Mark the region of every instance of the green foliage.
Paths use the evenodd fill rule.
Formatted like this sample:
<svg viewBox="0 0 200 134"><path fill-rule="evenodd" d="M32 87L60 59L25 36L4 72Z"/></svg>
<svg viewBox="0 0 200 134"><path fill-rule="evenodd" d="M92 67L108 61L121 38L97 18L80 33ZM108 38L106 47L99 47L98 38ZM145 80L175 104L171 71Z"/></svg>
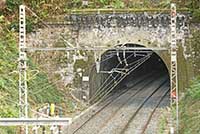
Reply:
<svg viewBox="0 0 200 134"><path fill-rule="evenodd" d="M2 30L0 33L0 54L1 52L0 59L0 105L1 103L0 110L0 117L14 117L18 116L18 107L16 104L18 101L18 67L17 69L18 63L18 53L17 42L17 38L16 34L12 31L11 31L6 27L7 25L0 24L0 28L1 26ZM48 78L46 77L48 76L43 73L39 72L38 74L33 77L33 72L32 74L31 70L38 70L36 65L34 65L29 58L28 63L28 67L29 65L28 72L28 85L32 84L29 89L29 102L33 104L37 103L54 102L61 102L63 99L63 93L57 90L55 86L49 82ZM1 20L5 22L3 19Z"/></svg>
<svg viewBox="0 0 200 134"><path fill-rule="evenodd" d="M4 118L5 117L9 117L7 118L12 117L17 117L18 113L16 112L18 112L16 107L12 106L4 105L3 107L1 104L0 108L1 112L0 113L0 117Z"/></svg>
<svg viewBox="0 0 200 134"><path fill-rule="evenodd" d="M70 112L74 112L76 108L76 104L72 101L73 100L67 99L65 103L66 103L67 107L67 110Z"/></svg>
<svg viewBox="0 0 200 134"><path fill-rule="evenodd" d="M13 13L18 10L19 5L23 4L22 3L22 0L6 0L7 10Z"/></svg>
<svg viewBox="0 0 200 134"><path fill-rule="evenodd" d="M200 77L198 78L196 78L196 79L192 81L190 88L189 87L188 91L186 95L186 99L188 97L193 99L196 100L200 100Z"/></svg>
<svg viewBox="0 0 200 134"><path fill-rule="evenodd" d="M200 22L200 1L198 0L190 0L192 1L188 1L186 4L186 8L187 6L190 10L192 14L193 20L195 22Z"/></svg>
<svg viewBox="0 0 200 134"><path fill-rule="evenodd" d="M109 2L109 0L98 0L99 3L103 5L107 5Z"/></svg>
<svg viewBox="0 0 200 134"><path fill-rule="evenodd" d="M87 62L82 59L81 60L77 60L74 66L75 70L79 68L84 69L87 67L88 67Z"/></svg>
<svg viewBox="0 0 200 134"><path fill-rule="evenodd" d="M194 9L199 9L200 8L200 4L199 0L191 0L187 2L187 6L193 10Z"/></svg>
<svg viewBox="0 0 200 134"><path fill-rule="evenodd" d="M33 31L34 27L35 26L37 22L36 21L35 22L33 18L29 17L27 17L26 20L26 32L29 33ZM19 32L19 24L18 20L15 20L11 22L8 26L9 30L16 31L14 32Z"/></svg>
<svg viewBox="0 0 200 134"><path fill-rule="evenodd" d="M81 3L81 0L72 0L72 2L76 4Z"/></svg>
<svg viewBox="0 0 200 134"><path fill-rule="evenodd" d="M194 22L198 22L199 24L200 20L200 9L194 9L192 12L193 20Z"/></svg>
<svg viewBox="0 0 200 134"><path fill-rule="evenodd" d="M4 11L0 14L0 16L4 16L3 15L9 18L9 20L11 20L9 24L6 25L8 25L8 29L14 31L18 32L19 30L19 23L18 19L19 13L18 15L19 9L19 7L22 3L23 5L23 0L7 0L6 3L6 7ZM27 33L32 32L33 28L34 30L34 25L37 24L37 19L36 19L31 16L28 15L30 14L26 14L26 27ZM35 4L31 4L35 2L31 1L30 2L26 4L31 6L31 8L35 8L38 7L39 9L39 3L37 7ZM42 15L44 15L42 13L44 12L41 12ZM0 17L0 21L1 23L1 19ZM43 17L44 17L44 16L41 16Z"/></svg>
<svg viewBox="0 0 200 134"><path fill-rule="evenodd" d="M71 4L70 5L70 6L75 7L81 7L82 3L82 0L72 0Z"/></svg>
<svg viewBox="0 0 200 134"><path fill-rule="evenodd" d="M164 134L167 124L167 120L165 116L164 115L160 118L159 125L159 131L158 129L159 134Z"/></svg>
<svg viewBox="0 0 200 134"><path fill-rule="evenodd" d="M17 127L0 127L0 130L1 134L16 134L15 128Z"/></svg>
<svg viewBox="0 0 200 134"><path fill-rule="evenodd" d="M120 0L115 0L112 4L114 8L120 9L118 8L124 8L125 6L124 2Z"/></svg>
<svg viewBox="0 0 200 134"><path fill-rule="evenodd" d="M200 131L200 126L199 128L200 120L199 112L200 106L200 77L198 78L197 78L192 82L190 87L187 91L187 92L184 98L181 100L180 105L180 115L181 113L180 120L180 133L183 134L198 134Z"/></svg>
<svg viewBox="0 0 200 134"><path fill-rule="evenodd" d="M165 0L159 3L159 7L164 8L169 5L170 5L171 1L172 0Z"/></svg>
<svg viewBox="0 0 200 134"><path fill-rule="evenodd" d="M4 21L4 16L2 15L0 15L0 23L3 23Z"/></svg>
<svg viewBox="0 0 200 134"><path fill-rule="evenodd" d="M61 103L62 101L63 93L60 91L56 90L56 87L49 82L47 78L46 74L42 73L38 73L40 74L37 74L35 78L34 78L28 82L30 86L29 91L30 89L30 93L29 93L31 98L32 98L34 102L43 103L50 102L54 103L52 102Z"/></svg>

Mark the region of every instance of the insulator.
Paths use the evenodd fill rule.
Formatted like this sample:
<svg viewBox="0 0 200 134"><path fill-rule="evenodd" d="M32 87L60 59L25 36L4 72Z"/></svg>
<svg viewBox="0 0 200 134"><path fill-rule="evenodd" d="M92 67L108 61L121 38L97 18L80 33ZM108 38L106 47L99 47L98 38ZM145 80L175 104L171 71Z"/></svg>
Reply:
<svg viewBox="0 0 200 134"><path fill-rule="evenodd" d="M96 68L98 74L100 71L100 62L98 58L96 61Z"/></svg>

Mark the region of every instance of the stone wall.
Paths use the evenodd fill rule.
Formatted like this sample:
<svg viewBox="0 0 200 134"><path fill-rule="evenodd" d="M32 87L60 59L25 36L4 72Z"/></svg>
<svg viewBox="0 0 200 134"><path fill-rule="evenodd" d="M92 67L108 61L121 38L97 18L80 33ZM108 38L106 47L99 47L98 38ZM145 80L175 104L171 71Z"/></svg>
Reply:
<svg viewBox="0 0 200 134"><path fill-rule="evenodd" d="M130 14L120 15L120 17L108 17L111 15L105 15L103 19L96 19L99 21L90 21L94 19L90 16L85 16L84 15L85 19L77 16L73 18L71 15L71 19L74 19L71 26L58 27L37 29L36 31L28 35L27 38L28 47L75 47L79 46L85 49L89 48L102 47L112 48L120 44L130 43L142 45L146 47L159 47L169 49L170 42L170 35L169 16L165 15L149 15L145 13L135 15L135 20L132 14L130 18ZM76 97L80 100L84 100L86 101L89 97L89 90L88 81L83 81L83 77L96 77L89 73L90 71L95 69L94 58L94 52L90 51L72 51L68 52L64 51L58 51L54 52L36 52L29 54L34 58L37 63L41 64L46 61L48 62L48 67L46 66L43 68L53 80L58 74L62 82L58 84L58 88L62 84L61 88L70 88L72 92L74 97ZM180 88L182 89L187 87L189 81L194 75L192 70L192 66L187 60L191 52L186 51L189 46L185 43L185 39L190 35L189 32L190 26L189 28L187 17L179 14L178 21L178 29L177 36L180 44L178 57L178 61ZM168 68L170 69L170 51L155 51L163 60ZM78 38L75 42L71 37L71 36L74 31ZM97 55L101 55L107 50L98 51ZM46 59L43 61L38 58ZM126 20L126 23L121 23ZM122 18L118 20L117 18ZM70 18L68 15L68 19Z"/></svg>

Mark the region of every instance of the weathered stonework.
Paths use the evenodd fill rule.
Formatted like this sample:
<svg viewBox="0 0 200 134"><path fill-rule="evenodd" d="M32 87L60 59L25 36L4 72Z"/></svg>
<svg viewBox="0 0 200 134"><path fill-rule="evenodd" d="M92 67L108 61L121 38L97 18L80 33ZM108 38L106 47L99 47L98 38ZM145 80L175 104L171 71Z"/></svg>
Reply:
<svg viewBox="0 0 200 134"><path fill-rule="evenodd" d="M129 43L142 45L142 46L151 48L155 47L160 48L164 48L169 49L170 41L170 28L169 15L163 14L148 15L146 12L141 14L121 14L117 16L108 14L102 15L99 18L94 15L83 15L85 16L75 15L66 17L66 21L71 21L72 25L61 27L56 27L56 25L52 28L39 29L35 32L28 35L28 39L27 41L29 47L64 47L79 46L84 48L99 47L106 47L111 48L120 44L124 44ZM84 76L96 77L91 75L90 71L95 69L94 60L93 52L89 51L80 51L76 52L58 52L54 53L56 56L56 53L62 53L63 59L66 60L64 64L60 65L59 64L55 65L51 63L54 68L53 73L57 71L62 78L64 83L70 84L72 88L76 88L76 90L72 90L73 95L79 99L86 101L89 97L90 91L88 86L89 82L82 82L83 75ZM178 64L179 72L178 72L180 84L180 89L187 87L187 84L193 75L191 70L192 68L191 64L187 62L187 57L188 59L190 53L186 52L188 46L185 43L185 39L190 35L189 30L188 19L187 15L182 14L178 14L177 23L178 26L177 31L177 37L180 45L178 55ZM169 50L167 51L155 51L162 59L165 63L169 71L170 68L170 54ZM76 32L72 34L77 34L77 45L71 37L71 32L74 31ZM78 60L83 62L79 63L80 64L85 64L80 66L75 67ZM97 52L101 55L106 51L104 50ZM47 53L46 58L50 57Z"/></svg>

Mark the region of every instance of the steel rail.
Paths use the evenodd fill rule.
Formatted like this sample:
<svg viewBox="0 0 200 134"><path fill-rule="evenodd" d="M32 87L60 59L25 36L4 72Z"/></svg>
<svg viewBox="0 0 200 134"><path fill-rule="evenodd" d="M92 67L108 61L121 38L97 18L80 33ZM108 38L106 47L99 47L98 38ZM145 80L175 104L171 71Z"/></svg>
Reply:
<svg viewBox="0 0 200 134"><path fill-rule="evenodd" d="M124 128L119 126L121 125L119 124L125 125L126 123L115 124L115 120L116 122L120 122L121 119L122 122L131 119L129 118L123 118L127 116L125 115L127 111L124 111L122 107L118 112L117 110L117 113L112 114L112 116L108 119L105 121L103 122L105 122L104 125L100 126L100 132L97 132L101 134L106 132L109 133L120 133L120 131ZM134 103L135 99L137 99L137 97L138 95L142 95L140 94L139 93L136 97L136 98L134 98L130 100L128 100L126 104ZM162 77L162 78L162 80L157 84L156 83L158 89L160 85L160 84L164 82L166 80L164 79L163 78L165 78L166 77ZM160 79L160 77L157 77L156 81L155 79L154 82L155 82ZM110 131L109 130L109 129L113 128L111 129L115 131ZM145 99L145 98L141 100L140 103ZM151 87L152 85L152 81L150 85ZM147 85L145 89L149 88L147 87ZM129 106L127 106L123 108L127 109L125 108ZM113 127L110 127L108 126L112 126L113 124ZM153 88L149 89L152 90L152 89ZM132 115L130 114L129 114L130 116ZM164 75L159 75L162 76ZM147 96L149 95L144 95ZM123 112L125 113L120 113ZM115 128L116 126L116 130ZM104 131L101 131L102 130Z"/></svg>
<svg viewBox="0 0 200 134"><path fill-rule="evenodd" d="M66 47L62 47L46 48L39 48L29 47L25 48L25 50L30 52L33 51L75 51L80 50L95 51L100 51L107 50L112 51L116 50L123 51L128 50L128 51L132 50L136 50L144 52L146 51L150 52L148 51L167 51L168 49L164 47L152 47L148 48L144 47L118 47L120 48L112 47L105 47L107 46L97 47L93 48L88 46L88 48L86 47L69 47L71 48Z"/></svg>
<svg viewBox="0 0 200 134"><path fill-rule="evenodd" d="M120 97L124 94L130 89L137 85L138 84L142 83L143 82L145 81L143 80L141 80L136 83L136 84L131 87L124 93L120 95L114 99L112 100L104 106L99 110L96 112L89 118L80 126L73 132L73 134L80 130L83 126L85 126L87 122L88 122L94 117L98 114L110 104L116 99ZM138 91L131 95L130 98L136 95L140 92L143 90L141 89L143 89L149 84L156 79L152 79L154 80L151 80L145 84L142 86L144 87L142 87L136 90L138 90ZM143 79L147 79L149 77L146 77Z"/></svg>
<svg viewBox="0 0 200 134"><path fill-rule="evenodd" d="M160 86L154 90L149 96L145 98L141 104L139 105L137 109L128 121L128 122L125 126L121 131L120 134L124 134L131 122L139 112L147 101L152 97L155 92L156 94L156 90L157 92L165 83L166 85L167 80L165 80L162 84L158 85Z"/></svg>
<svg viewBox="0 0 200 134"><path fill-rule="evenodd" d="M138 93L142 92L145 88L147 86L153 82L154 80L158 78L158 76L155 76L155 78L149 81L144 81L141 83L148 82L144 84L141 85L143 86L137 89L138 91L136 93L132 94L128 100L133 97L137 95ZM92 119L103 110L105 108L102 108L101 111L100 111L93 116L92 118L88 119L89 120L82 125L82 126L78 128L79 129L74 132L75 133L79 130L84 126L85 126L87 122ZM119 109L125 105L127 101L125 102L114 112L113 112L112 116L114 114L115 115Z"/></svg>
<svg viewBox="0 0 200 134"><path fill-rule="evenodd" d="M110 99L105 103L106 104L102 107L100 107L102 108L96 111L92 111L94 112L96 112L89 117L91 118L89 118L82 124L80 124L82 125L78 127L73 133L75 133L79 130L88 122L95 116L99 113L106 107L111 104L114 100L118 98L122 95L126 93L128 90L125 90L123 91L115 97L114 98L110 97L112 98L107 97ZM99 104L100 104L100 102L96 102Z"/></svg>
<svg viewBox="0 0 200 134"><path fill-rule="evenodd" d="M1 118L0 121L0 126L22 126L26 125L30 126L35 125L67 125L71 123L71 118Z"/></svg>
<svg viewBox="0 0 200 134"><path fill-rule="evenodd" d="M166 91L161 97L159 101L156 105L152 112L151 113L145 125L144 126L141 134L144 134L153 116L153 115L156 111L156 110L164 99L166 97L170 90L170 89L169 87L167 91L166 89Z"/></svg>

